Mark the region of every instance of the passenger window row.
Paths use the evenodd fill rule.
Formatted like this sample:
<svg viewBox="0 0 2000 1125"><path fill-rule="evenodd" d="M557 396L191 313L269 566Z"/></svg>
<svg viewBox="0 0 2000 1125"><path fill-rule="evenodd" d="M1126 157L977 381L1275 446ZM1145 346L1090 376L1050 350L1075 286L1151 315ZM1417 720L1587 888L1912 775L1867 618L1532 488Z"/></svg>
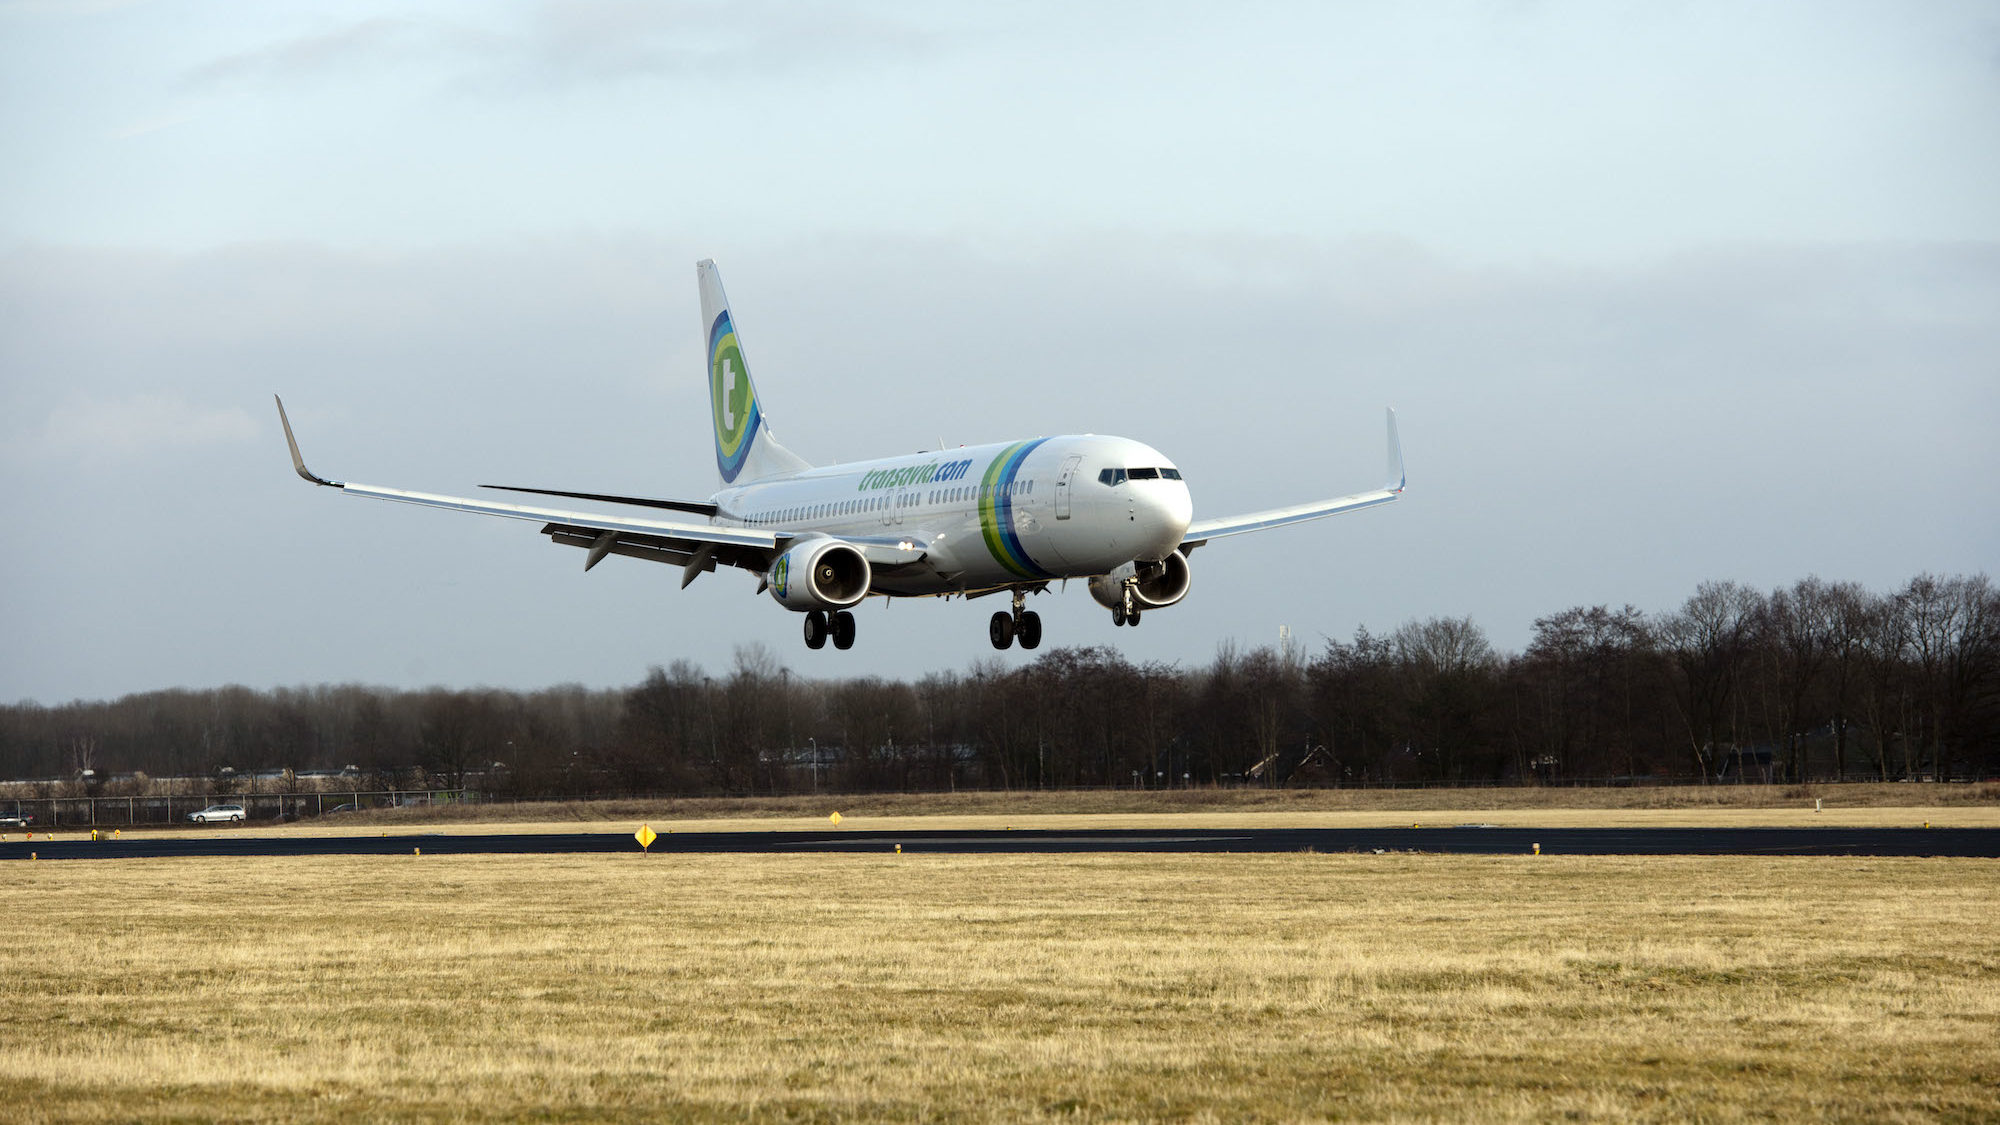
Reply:
<svg viewBox="0 0 2000 1125"><path fill-rule="evenodd" d="M855 514L887 508L888 497L880 497L785 508L749 517L748 522L752 524L766 524Z"/></svg>
<svg viewBox="0 0 2000 1125"><path fill-rule="evenodd" d="M857 500L786 508L749 517L748 522L754 525L791 522L839 516L886 509L892 505L894 498L889 495ZM937 504L963 502L985 497L990 493L1009 496L1033 494L1033 480L1019 480L997 490L982 486L931 490L926 496L926 504Z"/></svg>
<svg viewBox="0 0 2000 1125"><path fill-rule="evenodd" d="M1034 481L1030 480L1018 480L996 490L983 486L932 490L926 497L926 503L935 505L970 501L976 498L983 499L989 494L1011 496L1032 494Z"/></svg>

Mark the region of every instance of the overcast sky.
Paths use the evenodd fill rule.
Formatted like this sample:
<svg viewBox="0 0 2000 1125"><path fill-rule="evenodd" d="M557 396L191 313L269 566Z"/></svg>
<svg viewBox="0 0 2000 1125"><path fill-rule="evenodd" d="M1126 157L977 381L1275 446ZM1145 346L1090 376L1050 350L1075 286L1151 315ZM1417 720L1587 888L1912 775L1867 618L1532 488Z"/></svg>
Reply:
<svg viewBox="0 0 2000 1125"><path fill-rule="evenodd" d="M693 261L717 258L776 433L814 462L1062 432L1121 433L1156 445L1185 469L1200 518L1359 490L1380 483L1383 405L1398 407L1411 481L1402 504L1203 548L1188 601L1120 630L1080 587L1036 600L1051 644L1113 644L1135 659L1206 663L1222 642L1267 646L1284 623L1312 644L1431 615L1472 615L1503 650L1523 647L1537 616L1598 601L1666 611L1711 577L1770 587L1813 574L1889 589L1919 572L1995 571L2000 548L2000 5L1927 3L1003 4L180 4L0 2L0 699L55 702L182 685L624 685L679 657L724 672L737 645L764 642L801 675L915 677L988 657L985 602L870 602L853 652L805 651L797 621L731 570L679 591L677 570L616 558L593 570L525 525L346 498L292 476L269 396L284 393L311 466L331 478L454 493L488 482L702 498L714 488Z"/></svg>

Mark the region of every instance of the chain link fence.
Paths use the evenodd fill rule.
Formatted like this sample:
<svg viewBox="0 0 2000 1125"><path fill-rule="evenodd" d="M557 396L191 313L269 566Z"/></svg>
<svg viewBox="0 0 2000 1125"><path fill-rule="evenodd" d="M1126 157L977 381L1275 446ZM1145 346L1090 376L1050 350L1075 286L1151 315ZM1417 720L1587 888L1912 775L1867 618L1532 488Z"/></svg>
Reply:
<svg viewBox="0 0 2000 1125"><path fill-rule="evenodd" d="M460 788L309 793L268 793L227 795L86 796L8 799L0 800L0 829L113 828L186 823L189 815L214 805L234 805L243 808L245 821L283 822L339 815L354 811L479 802L480 793Z"/></svg>

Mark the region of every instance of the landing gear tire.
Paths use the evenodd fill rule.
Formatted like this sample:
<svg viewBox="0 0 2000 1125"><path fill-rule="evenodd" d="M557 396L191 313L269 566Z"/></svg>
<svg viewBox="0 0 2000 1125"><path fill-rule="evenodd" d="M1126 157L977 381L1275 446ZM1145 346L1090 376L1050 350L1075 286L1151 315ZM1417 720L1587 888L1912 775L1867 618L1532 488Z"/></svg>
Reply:
<svg viewBox="0 0 2000 1125"><path fill-rule="evenodd" d="M1139 610L1135 608L1127 613L1125 624L1131 627L1137 627L1140 623L1140 619L1141 615Z"/></svg>
<svg viewBox="0 0 2000 1125"><path fill-rule="evenodd" d="M1115 628L1126 624L1126 611L1122 605L1113 607L1112 611L1112 619Z"/></svg>
<svg viewBox="0 0 2000 1125"><path fill-rule="evenodd" d="M856 632L856 624L853 615L846 611L840 611L832 615L831 630L834 648L844 651L850 649L854 643Z"/></svg>
<svg viewBox="0 0 2000 1125"><path fill-rule="evenodd" d="M1032 611L1026 611L1020 614L1013 627L1015 636L1021 648L1025 650L1032 650L1038 647L1042 637L1042 623L1038 614Z"/></svg>
<svg viewBox="0 0 2000 1125"><path fill-rule="evenodd" d="M994 648L1004 650L1012 644L1015 634L1015 624L1013 616L1005 610L993 613L989 623L989 637Z"/></svg>
<svg viewBox="0 0 2000 1125"><path fill-rule="evenodd" d="M823 648L828 638L828 625L826 616L822 611L814 610L806 612L803 628L805 643L809 649L817 650Z"/></svg>

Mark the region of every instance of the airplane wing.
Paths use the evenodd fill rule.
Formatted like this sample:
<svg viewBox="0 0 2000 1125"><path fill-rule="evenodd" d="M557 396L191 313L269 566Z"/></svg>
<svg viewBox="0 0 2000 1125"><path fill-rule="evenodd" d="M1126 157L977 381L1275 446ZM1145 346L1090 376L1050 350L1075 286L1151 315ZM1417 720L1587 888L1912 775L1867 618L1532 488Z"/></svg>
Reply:
<svg viewBox="0 0 2000 1125"><path fill-rule="evenodd" d="M277 404L296 473L312 484L335 488L348 494L417 505L543 523L541 531L557 543L587 548L586 571L609 553L683 566L683 586L718 564L736 566L762 573L793 536L788 533L720 526L690 520L646 519L510 504L330 480L314 474L305 466L280 398Z"/></svg>
<svg viewBox="0 0 2000 1125"><path fill-rule="evenodd" d="M586 500L632 506L681 511L704 516L714 516L719 509L713 502L624 496L620 495L513 486L482 484L482 488L504 491Z"/></svg>
<svg viewBox="0 0 2000 1125"><path fill-rule="evenodd" d="M1394 411L1387 412L1387 482L1379 489L1321 501L1190 523L1181 545L1183 553L1213 539L1297 523L1390 503L1400 498L1407 483Z"/></svg>

